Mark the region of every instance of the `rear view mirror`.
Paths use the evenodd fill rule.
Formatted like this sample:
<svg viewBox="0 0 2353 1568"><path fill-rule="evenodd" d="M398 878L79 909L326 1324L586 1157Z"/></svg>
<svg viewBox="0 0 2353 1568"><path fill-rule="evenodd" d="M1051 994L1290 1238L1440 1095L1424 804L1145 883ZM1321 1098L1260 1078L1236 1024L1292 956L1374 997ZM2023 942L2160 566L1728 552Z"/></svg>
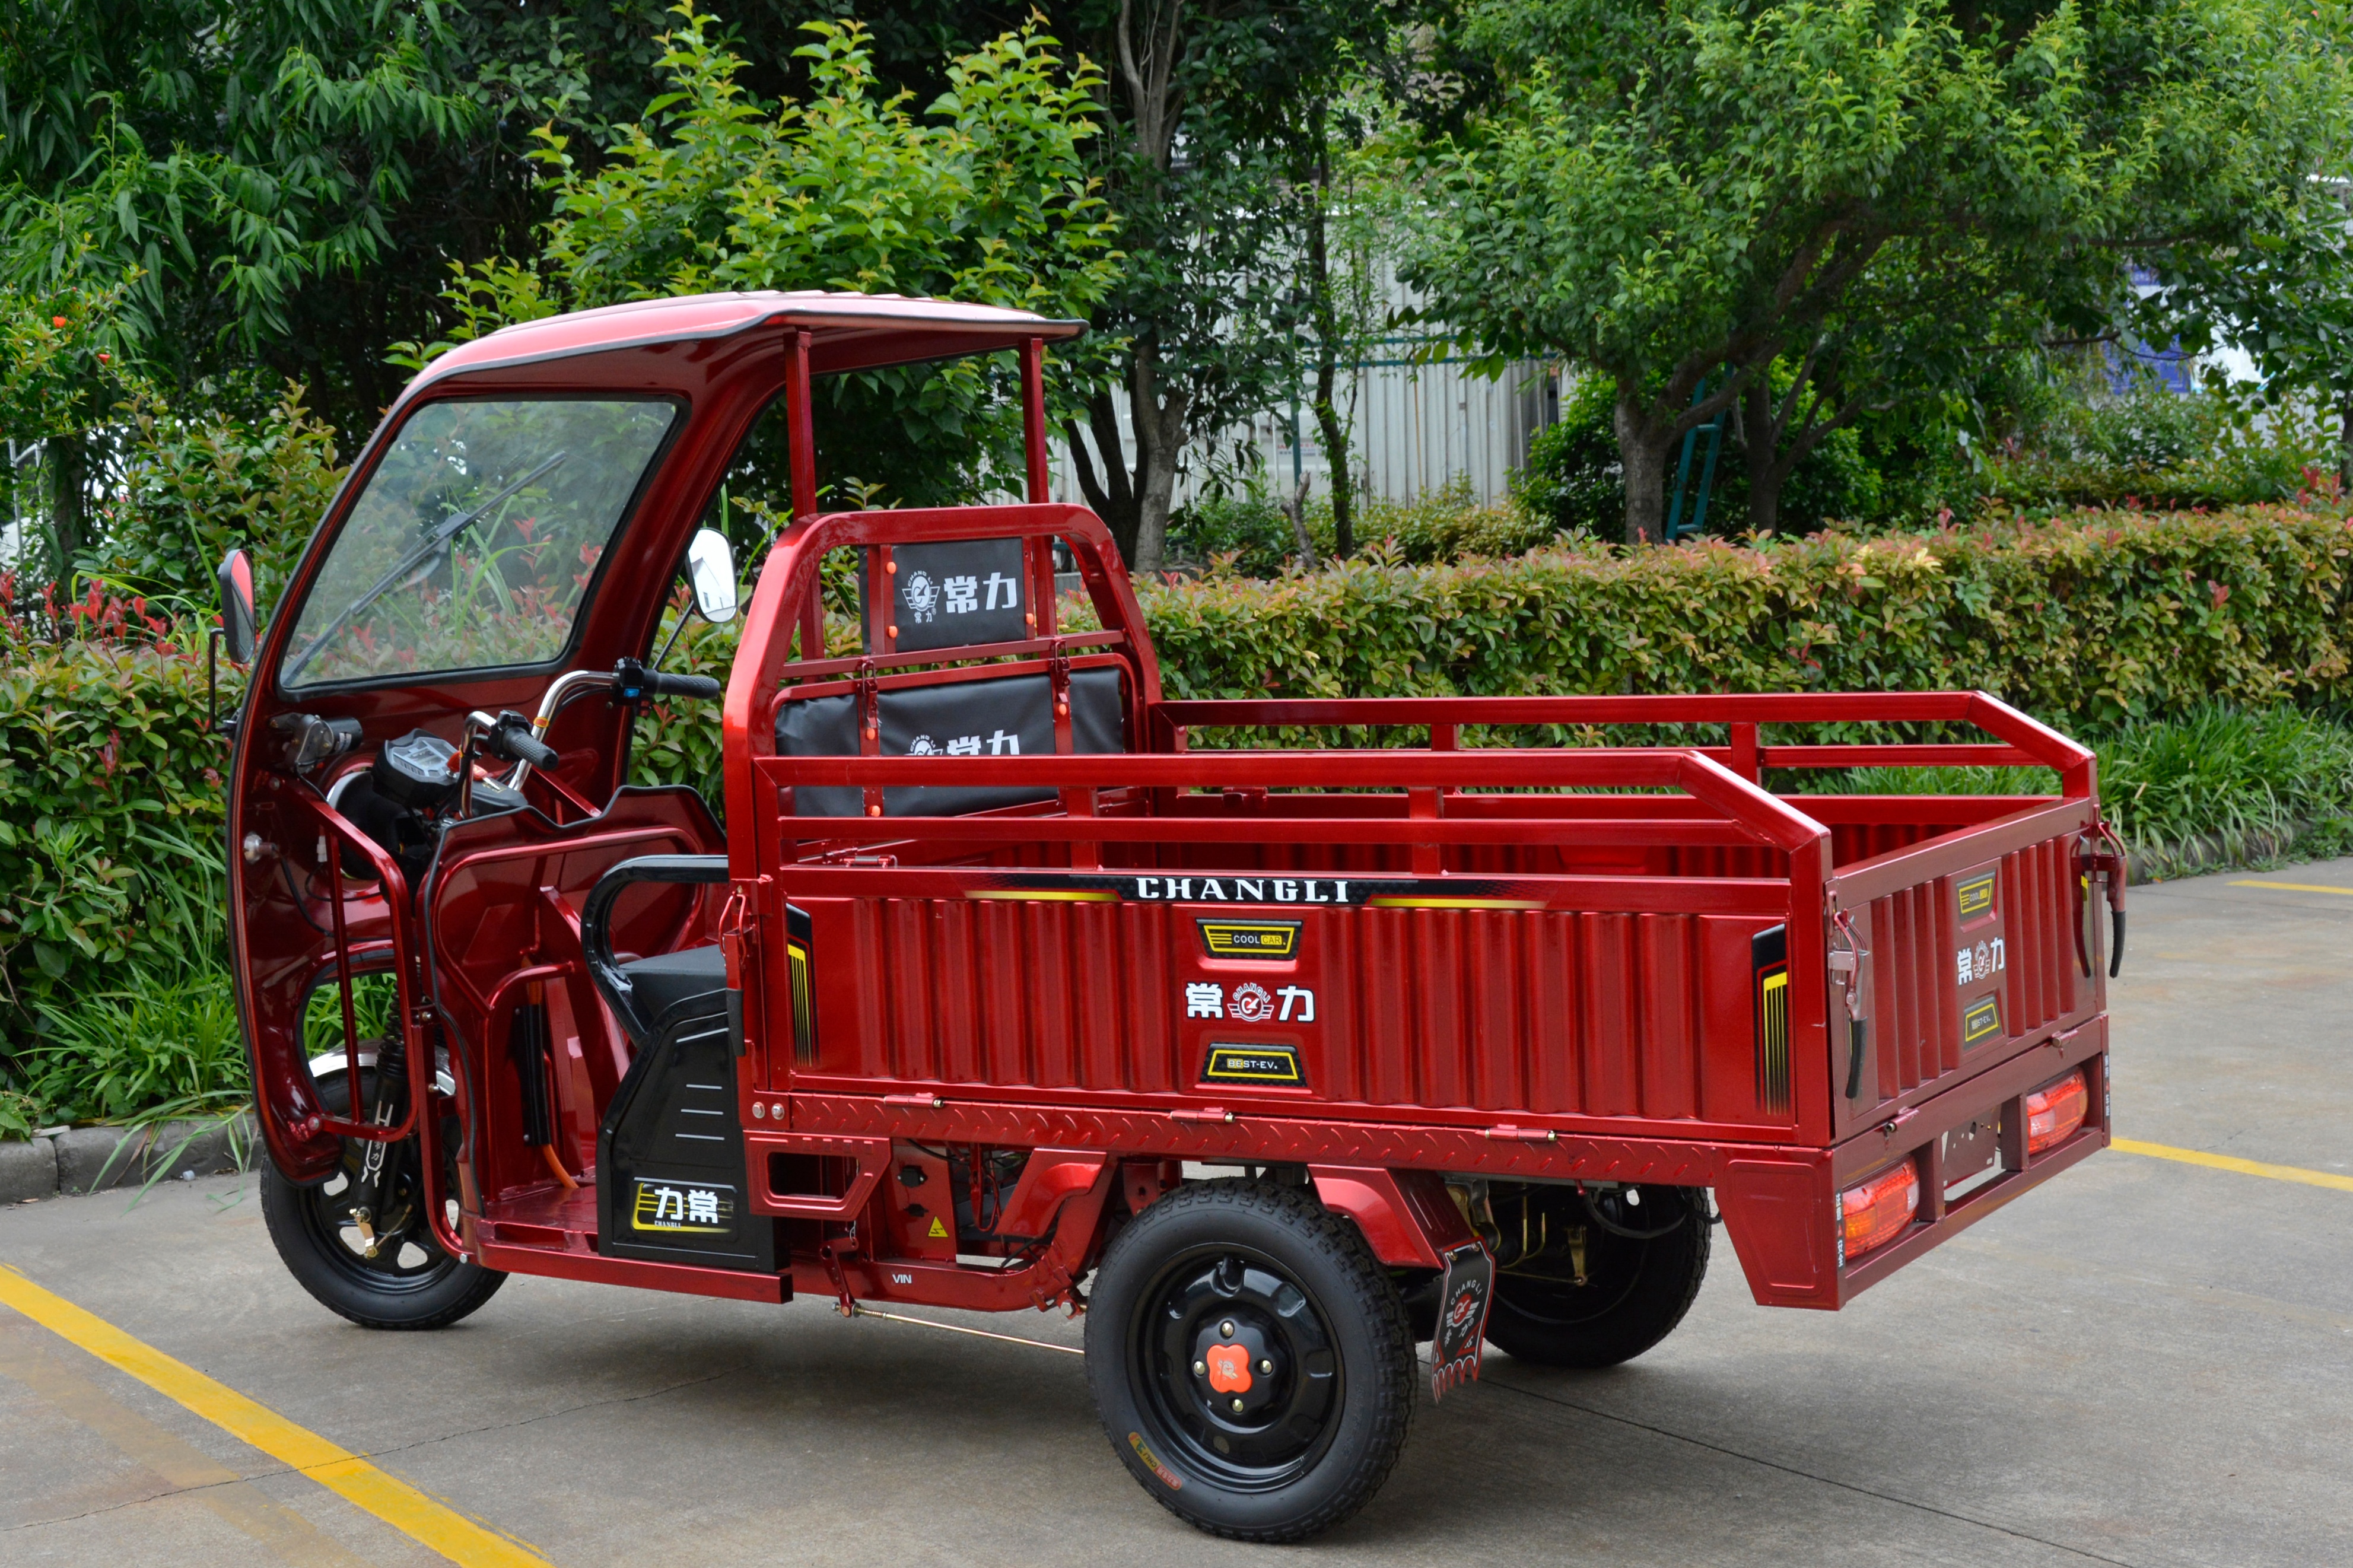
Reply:
<svg viewBox="0 0 2353 1568"><path fill-rule="evenodd" d="M699 531L689 546L687 556L697 611L703 619L715 625L732 621L737 611L736 580L730 546L723 534L708 528Z"/></svg>
<svg viewBox="0 0 2353 1568"><path fill-rule="evenodd" d="M232 549L223 559L216 574L220 595L223 644L227 657L234 664L246 665L255 657L257 624L253 574L250 560L243 550Z"/></svg>

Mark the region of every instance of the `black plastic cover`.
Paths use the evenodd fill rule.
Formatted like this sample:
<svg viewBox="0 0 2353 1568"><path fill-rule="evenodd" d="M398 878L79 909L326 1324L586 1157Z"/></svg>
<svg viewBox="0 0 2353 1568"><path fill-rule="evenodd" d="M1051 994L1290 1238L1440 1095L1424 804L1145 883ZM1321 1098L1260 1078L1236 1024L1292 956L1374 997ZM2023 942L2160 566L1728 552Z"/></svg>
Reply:
<svg viewBox="0 0 2353 1568"><path fill-rule="evenodd" d="M705 991L674 1005L662 1016L654 1040L638 1054L613 1097L600 1131L597 1165L599 1251L608 1255L765 1271L776 1268L776 1221L750 1211L744 1142L737 1115L736 1059L724 991Z"/></svg>
<svg viewBox="0 0 2353 1568"><path fill-rule="evenodd" d="M370 774L377 794L410 810L428 810L445 805L457 792L459 778L451 764L458 756L458 747L421 728L383 746L373 763Z"/></svg>
<svg viewBox="0 0 2353 1568"><path fill-rule="evenodd" d="M1043 673L886 690L878 700L881 756L1050 756L1055 754L1051 679ZM856 697L845 694L785 703L777 721L777 750L786 756L837 756L859 754ZM1071 689L1072 747L1080 754L1110 754L1127 751L1120 670L1098 666L1071 672ZM882 792L886 816L958 815L1051 799L1053 791L1000 787L892 786ZM852 786L796 788L796 816L862 816L864 792Z"/></svg>
<svg viewBox="0 0 2353 1568"><path fill-rule="evenodd" d="M724 956L718 944L712 943L671 953L638 959L619 965L629 981L635 1004L643 1017L659 1019L679 1004L695 996L723 991L726 987Z"/></svg>

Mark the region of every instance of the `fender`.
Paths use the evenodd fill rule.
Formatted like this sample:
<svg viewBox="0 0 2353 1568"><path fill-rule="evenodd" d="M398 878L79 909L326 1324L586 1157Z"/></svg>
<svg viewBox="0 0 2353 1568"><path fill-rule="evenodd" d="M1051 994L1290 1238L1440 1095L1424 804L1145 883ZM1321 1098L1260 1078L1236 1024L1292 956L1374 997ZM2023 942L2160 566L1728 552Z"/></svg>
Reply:
<svg viewBox="0 0 2353 1568"><path fill-rule="evenodd" d="M340 1049L311 1056L307 1065L313 1080L318 1081L323 1074L343 1071L345 1065L345 1053ZM437 1068L435 1085L436 1092L448 1099L456 1099L455 1079L446 1067ZM378 1052L371 1048L363 1048L357 1052L357 1065L362 1068L375 1067L378 1058Z"/></svg>
<svg viewBox="0 0 2353 1568"><path fill-rule="evenodd" d="M1324 1205L1354 1220L1379 1261L1390 1267L1440 1268L1447 1250L1477 1239L1436 1173L1373 1167L1309 1164L1308 1171Z"/></svg>

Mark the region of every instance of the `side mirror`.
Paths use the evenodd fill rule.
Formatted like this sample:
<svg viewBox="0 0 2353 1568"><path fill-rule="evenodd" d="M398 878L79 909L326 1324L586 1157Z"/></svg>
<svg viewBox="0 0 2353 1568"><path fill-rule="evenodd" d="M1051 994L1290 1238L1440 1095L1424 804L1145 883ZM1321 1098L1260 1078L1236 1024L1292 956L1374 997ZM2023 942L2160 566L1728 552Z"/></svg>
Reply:
<svg viewBox="0 0 2353 1568"><path fill-rule="evenodd" d="M250 560L242 549L233 549L224 557L216 574L220 595L223 642L227 658L237 665L251 663L258 641L253 573Z"/></svg>
<svg viewBox="0 0 2353 1568"><path fill-rule="evenodd" d="M688 548L687 559L698 614L714 626L733 620L737 610L737 586L731 549L724 536L712 529L700 530Z"/></svg>

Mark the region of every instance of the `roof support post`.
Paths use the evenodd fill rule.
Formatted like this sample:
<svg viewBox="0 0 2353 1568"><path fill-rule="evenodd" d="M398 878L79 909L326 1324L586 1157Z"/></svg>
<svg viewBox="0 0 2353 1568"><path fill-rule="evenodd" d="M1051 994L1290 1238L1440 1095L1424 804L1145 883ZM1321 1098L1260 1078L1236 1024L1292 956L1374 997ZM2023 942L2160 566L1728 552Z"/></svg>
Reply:
<svg viewBox="0 0 2353 1568"><path fill-rule="evenodd" d="M791 350L786 369L786 410L788 420L788 459L794 521L805 522L814 516L818 506L810 359L812 333L805 328L791 333ZM804 660L822 658L826 653L823 623L821 578L812 573L809 589L798 616L798 655Z"/></svg>
<svg viewBox="0 0 2353 1568"><path fill-rule="evenodd" d="M1044 503L1051 500L1047 426L1042 371L1044 339L1031 336L1022 347L1023 407L1029 502Z"/></svg>
<svg viewBox="0 0 2353 1568"><path fill-rule="evenodd" d="M804 328L793 333L786 389L789 432L789 461L794 520L803 521L816 514L818 500L816 477L810 359L812 333Z"/></svg>

